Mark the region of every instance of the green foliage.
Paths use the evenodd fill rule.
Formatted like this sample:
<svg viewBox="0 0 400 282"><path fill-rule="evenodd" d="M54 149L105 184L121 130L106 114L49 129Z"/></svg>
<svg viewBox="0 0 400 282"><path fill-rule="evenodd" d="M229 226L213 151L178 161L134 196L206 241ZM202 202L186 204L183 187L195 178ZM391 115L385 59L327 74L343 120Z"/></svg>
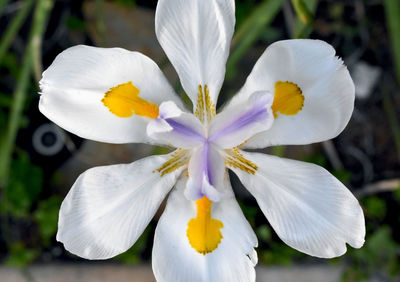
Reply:
<svg viewBox="0 0 400 282"><path fill-rule="evenodd" d="M309 8L305 3L305 1L301 0L291 0L292 4L299 18L303 24L312 24L313 22L313 17L312 13Z"/></svg>
<svg viewBox="0 0 400 282"><path fill-rule="evenodd" d="M131 8L129 7L134 7L136 5L136 1L134 0L115 0L115 2L128 7Z"/></svg>
<svg viewBox="0 0 400 282"><path fill-rule="evenodd" d="M260 35L264 33L270 23L275 17L280 10L283 2L282 0L276 0L272 1L268 0L264 0L264 1L255 7L254 7L252 12L241 25L237 30L232 41L233 48L230 56L228 59L226 68L226 78L231 80L235 78L238 62L253 44L259 39Z"/></svg>
<svg viewBox="0 0 400 282"><path fill-rule="evenodd" d="M36 166L31 163L27 154L23 152L19 153L17 158L12 160L9 184L4 187L3 200L0 210L2 213L6 213L12 216L20 218L24 218L28 217L33 204L38 198L42 188L43 180L42 169Z"/></svg>
<svg viewBox="0 0 400 282"><path fill-rule="evenodd" d="M400 1L396 0L385 0L385 8L387 25L389 32L390 39L392 44L392 50L394 62L394 66L396 71L396 75L398 84L400 85ZM385 109L392 131L396 147L398 159L400 162L400 123L394 106L394 102L391 97L392 93L388 93L388 91L385 91L384 100L384 105Z"/></svg>
<svg viewBox="0 0 400 282"><path fill-rule="evenodd" d="M351 263L344 273L342 280L348 282L365 280L373 274L376 273L395 275L399 273L399 259L397 254L399 250L398 244L392 239L391 228L388 226L382 226L371 234L367 234L366 243L361 249L354 250L354 249L349 250L347 257L351 259Z"/></svg>
<svg viewBox="0 0 400 282"><path fill-rule="evenodd" d="M387 24L389 31L390 37L392 44L392 49L398 82L400 83L400 2L397 0L385 0L385 6L384 4L386 15Z"/></svg>
<svg viewBox="0 0 400 282"><path fill-rule="evenodd" d="M251 205L247 205L242 201L239 199L238 198L238 202L240 206L242 211L243 211L244 215L250 223L253 228L255 227L255 220L256 216L259 212L259 210L258 206Z"/></svg>
<svg viewBox="0 0 400 282"><path fill-rule="evenodd" d="M316 9L317 5L317 0L292 0L292 4L295 10L298 17L294 28L294 32L293 37L296 38L307 38L311 33L313 29L314 21L314 13Z"/></svg>
<svg viewBox="0 0 400 282"><path fill-rule="evenodd" d="M0 62L1 62L9 47L16 36L19 30L24 22L30 11L34 2L33 0L25 0L22 7L21 7L17 13L13 18L10 23L5 30L5 31L0 40Z"/></svg>
<svg viewBox="0 0 400 282"><path fill-rule="evenodd" d="M333 170L332 173L335 177L339 179L341 182L346 183L350 181L352 175L351 172L348 171L343 169L339 169L337 170Z"/></svg>
<svg viewBox="0 0 400 282"><path fill-rule="evenodd" d="M10 175L10 167L12 163L12 157L17 134L21 124L21 120L26 102L27 90L30 83L30 75L35 65L38 66L40 65L39 51L41 39L44 34L48 17L53 5L53 0L37 0L36 4L29 37L29 42L24 54L21 66L21 70L19 73L18 80L13 93L13 99L9 114L8 125L6 131L7 133L0 140L0 185L4 186L8 186ZM25 2L25 9L27 4L33 1Z"/></svg>
<svg viewBox="0 0 400 282"><path fill-rule="evenodd" d="M5 128L6 124L7 124L7 120L8 116L7 114L6 107L3 107L3 105L7 104L7 100L6 98L7 96L2 93L0 93L0 128ZM0 132L0 139L5 139L4 132ZM4 96L4 100L3 98ZM1 144L1 140L0 141Z"/></svg>
<svg viewBox="0 0 400 282"><path fill-rule="evenodd" d="M0 109L3 108L5 109L10 107L11 105L11 99L10 95L6 93L0 92ZM3 129L6 123L0 123L0 125ZM5 115L5 112L1 111L4 115Z"/></svg>
<svg viewBox="0 0 400 282"><path fill-rule="evenodd" d="M10 252L8 257L5 261L5 265L13 267L23 268L24 267L30 263L33 262L39 253L38 250L30 249L26 247L23 243L20 242L13 244L10 249Z"/></svg>
<svg viewBox="0 0 400 282"><path fill-rule="evenodd" d="M264 224L260 226L255 229L257 237L259 241L261 246L266 244L267 248L258 250L261 262L267 265L284 265L288 266L292 264L295 258L303 256L303 254L286 245L286 244L281 241L276 241L273 239L272 232L273 232L269 226Z"/></svg>
<svg viewBox="0 0 400 282"><path fill-rule="evenodd" d="M86 26L84 21L83 21L79 18L74 16L70 16L70 17L66 19L65 23L68 28L72 30L76 30L80 31L85 30Z"/></svg>
<svg viewBox="0 0 400 282"><path fill-rule="evenodd" d="M264 264L269 265L280 265L289 266L293 264L295 258L299 257L304 256L303 254L288 246L282 242L271 242L270 247L270 249L268 250L261 251L260 259Z"/></svg>
<svg viewBox="0 0 400 282"><path fill-rule="evenodd" d="M0 63L0 67L6 68L8 72L13 78L17 79L20 70L19 68L18 59L16 55L10 52L6 52ZM8 106L10 107L11 105L11 100ZM11 94L9 94L8 95L11 99Z"/></svg>
<svg viewBox="0 0 400 282"><path fill-rule="evenodd" d="M43 246L47 246L50 245L52 237L56 234L57 230L58 216L59 211L62 200L61 197L53 196L49 198L41 201L33 215L34 219L38 226L39 233Z"/></svg>
<svg viewBox="0 0 400 282"><path fill-rule="evenodd" d="M371 196L362 200L362 206L364 207L366 215L369 219L383 220L386 215L387 208L386 207L386 202L380 198L376 196Z"/></svg>
<svg viewBox="0 0 400 282"><path fill-rule="evenodd" d="M255 1L253 0L246 0L242 1L236 2L236 26L239 27L245 22L249 15L256 5Z"/></svg>
<svg viewBox="0 0 400 282"><path fill-rule="evenodd" d="M258 239L265 242L269 242L272 238L272 236L271 229L266 225L261 225L256 229L256 233L258 237Z"/></svg>
<svg viewBox="0 0 400 282"><path fill-rule="evenodd" d="M327 160L324 154L320 153L318 154L314 154L306 156L303 160L303 161L311 163L324 167L326 167L327 163Z"/></svg>
<svg viewBox="0 0 400 282"><path fill-rule="evenodd" d="M400 186L399 187L398 186L394 192L394 195L396 199L400 202Z"/></svg>

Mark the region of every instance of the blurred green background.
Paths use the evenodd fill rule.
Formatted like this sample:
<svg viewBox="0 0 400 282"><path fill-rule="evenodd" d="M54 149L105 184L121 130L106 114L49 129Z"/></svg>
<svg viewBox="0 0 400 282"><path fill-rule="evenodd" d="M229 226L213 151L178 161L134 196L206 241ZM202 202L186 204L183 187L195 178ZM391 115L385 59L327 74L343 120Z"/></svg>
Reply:
<svg viewBox="0 0 400 282"><path fill-rule="evenodd" d="M226 80L220 98L219 107L241 87L255 62L269 44L278 40L292 38L311 38L322 39L333 45L348 67L356 85L356 102L353 117L344 132L334 140L315 145L266 148L264 152L315 163L324 166L349 187L360 201L365 213L367 225L366 245L360 250L349 249L343 257L331 260L324 260L310 257L288 247L275 234L255 202L235 177L231 175L236 195L246 216L259 237L259 264L269 266L293 266L328 264L340 269L341 281L400 281L400 124L400 0L356 0L352 1L316 0L236 0L237 24L227 68ZM83 260L70 254L55 240L58 212L62 200L78 175L92 166L130 162L149 154L166 153L165 149L142 145L112 145L83 140L58 128L38 112L38 83L42 72L62 50L77 44L84 44L107 47L119 47L142 52L156 61L179 93L183 93L177 75L158 44L154 32L154 14L157 1L148 0L82 1L54 0L0 0L0 263L24 270L29 264L60 263L82 263ZM112 261L119 264L146 264L150 262L153 236L157 220L156 216L139 240L129 251Z"/></svg>

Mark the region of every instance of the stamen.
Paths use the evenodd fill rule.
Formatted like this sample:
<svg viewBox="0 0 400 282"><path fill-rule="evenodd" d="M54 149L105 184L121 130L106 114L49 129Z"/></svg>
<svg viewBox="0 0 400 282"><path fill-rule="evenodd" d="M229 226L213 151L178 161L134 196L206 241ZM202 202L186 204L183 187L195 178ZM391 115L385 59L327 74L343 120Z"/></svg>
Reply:
<svg viewBox="0 0 400 282"><path fill-rule="evenodd" d="M258 166L249 160L248 160L241 154L237 148L232 148L234 149L228 149L224 150L225 154L225 165L228 167L238 168L250 174L255 174L258 169Z"/></svg>
<svg viewBox="0 0 400 282"><path fill-rule="evenodd" d="M223 228L223 223L216 219L211 219L211 212L212 202L205 196L201 199L196 201L197 210L197 214L196 218L193 218L188 222L187 235L190 245L198 252L204 255L212 252L217 248L221 241L223 237L220 229Z"/></svg>
<svg viewBox="0 0 400 282"><path fill-rule="evenodd" d="M211 98L209 94L209 90L207 85L201 86L203 85L199 85L198 87L199 91L196 106L195 114L199 119L202 123L208 123L214 118L216 114L216 110L215 109L216 107L214 103L212 103Z"/></svg>
<svg viewBox="0 0 400 282"><path fill-rule="evenodd" d="M183 166L188 164L190 158L189 151L190 150L178 149L171 155L171 156L160 168L156 169L153 173L158 172L163 176L176 170Z"/></svg>
<svg viewBox="0 0 400 282"><path fill-rule="evenodd" d="M158 106L138 96L140 92L138 88L134 86L131 81L126 83L113 87L107 92L106 92L104 97L101 101L110 111L112 113L119 117L123 118L132 116L133 114L146 117L153 119L158 117L159 113Z"/></svg>
<svg viewBox="0 0 400 282"><path fill-rule="evenodd" d="M302 110L304 103L304 97L301 88L299 88L297 84L287 81L286 82L278 81L275 85L274 101L271 107L273 111L274 117L276 118L278 117L278 113L286 115L295 115Z"/></svg>

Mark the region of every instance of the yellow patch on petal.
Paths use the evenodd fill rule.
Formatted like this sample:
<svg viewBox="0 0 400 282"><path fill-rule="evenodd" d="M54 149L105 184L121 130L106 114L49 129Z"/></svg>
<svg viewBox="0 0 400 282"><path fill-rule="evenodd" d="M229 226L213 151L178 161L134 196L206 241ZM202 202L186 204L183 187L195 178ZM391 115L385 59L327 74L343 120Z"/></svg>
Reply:
<svg viewBox="0 0 400 282"><path fill-rule="evenodd" d="M138 88L134 86L132 82L128 82L111 88L108 92L106 92L104 97L101 101L110 111L112 113L119 117L124 118L132 116L133 114L146 117L153 119L158 117L159 113L158 106L138 96L140 92Z"/></svg>
<svg viewBox="0 0 400 282"><path fill-rule="evenodd" d="M275 85L274 101L271 107L273 111L274 117L277 118L278 116L278 112L285 115L295 115L302 110L304 103L304 97L301 88L299 88L297 84L287 81L286 82L278 81Z"/></svg>
<svg viewBox="0 0 400 282"><path fill-rule="evenodd" d="M197 210L197 214L196 218L193 218L188 222L187 235L190 245L198 252L204 255L213 252L217 248L221 241L223 237L220 229L223 228L223 223L216 219L211 219L211 212L212 202L205 196L201 199L196 201Z"/></svg>

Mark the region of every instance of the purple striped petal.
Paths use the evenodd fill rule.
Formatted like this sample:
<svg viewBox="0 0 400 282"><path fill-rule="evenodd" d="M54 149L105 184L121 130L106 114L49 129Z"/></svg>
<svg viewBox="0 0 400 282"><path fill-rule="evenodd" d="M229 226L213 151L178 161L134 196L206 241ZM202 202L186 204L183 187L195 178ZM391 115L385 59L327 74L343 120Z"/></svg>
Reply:
<svg viewBox="0 0 400 282"><path fill-rule="evenodd" d="M159 108L159 117L150 121L147 127L147 133L150 137L159 142L164 142L178 148L190 149L198 146L204 143L206 139L205 136L205 129L198 119L194 115L181 111L173 102L169 101L161 104Z"/></svg>
<svg viewBox="0 0 400 282"><path fill-rule="evenodd" d="M274 119L271 108L274 97L267 92L255 92L248 100L247 104L234 107L224 111L217 115L212 122L209 129L209 141L223 148L232 148L239 145L256 134L263 131L268 130L271 126Z"/></svg>
<svg viewBox="0 0 400 282"><path fill-rule="evenodd" d="M213 201L218 201L221 199L221 195L217 188L221 188L222 186L225 170L224 160L219 153L213 146L213 145L205 141L204 145L194 150L189 165L189 177L185 192L186 197L191 200L196 200L206 196Z"/></svg>

